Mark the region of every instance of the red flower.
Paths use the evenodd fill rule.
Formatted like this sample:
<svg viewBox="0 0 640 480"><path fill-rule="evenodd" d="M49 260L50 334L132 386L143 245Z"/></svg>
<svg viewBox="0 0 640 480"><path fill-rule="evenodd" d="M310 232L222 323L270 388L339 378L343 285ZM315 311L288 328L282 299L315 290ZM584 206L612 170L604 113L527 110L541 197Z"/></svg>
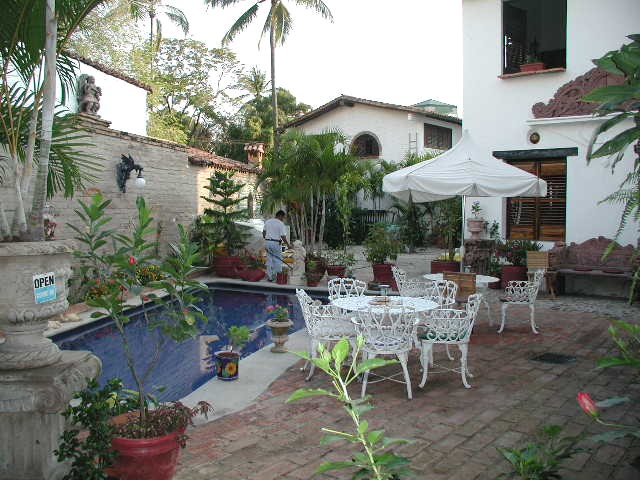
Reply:
<svg viewBox="0 0 640 480"><path fill-rule="evenodd" d="M579 392L577 396L577 400L583 410L589 415L596 418L599 414L598 408L593 400L587 392Z"/></svg>
<svg viewBox="0 0 640 480"><path fill-rule="evenodd" d="M130 265L134 265L136 262L135 258L132 256L130 256L128 260L128 261Z"/></svg>

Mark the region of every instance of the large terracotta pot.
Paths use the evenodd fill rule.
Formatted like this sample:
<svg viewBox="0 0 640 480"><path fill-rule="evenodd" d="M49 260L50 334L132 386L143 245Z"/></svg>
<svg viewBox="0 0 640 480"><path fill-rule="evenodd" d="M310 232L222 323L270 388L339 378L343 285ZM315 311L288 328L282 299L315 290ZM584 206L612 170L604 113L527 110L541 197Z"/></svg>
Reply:
<svg viewBox="0 0 640 480"><path fill-rule="evenodd" d="M214 353L216 368L216 377L220 380L228 381L237 379L239 374L239 367L240 353L233 351L220 351Z"/></svg>
<svg viewBox="0 0 640 480"><path fill-rule="evenodd" d="M171 480L175 474L180 448L178 440L180 435L184 434L185 427L164 436L138 439L133 439L118 437L112 439L112 447L119 453L112 468L108 470L108 474L120 480Z"/></svg>
<svg viewBox="0 0 640 480"><path fill-rule="evenodd" d="M35 368L53 364L60 359L61 353L57 346L43 335L47 325L48 319L65 311L68 307L68 292L67 283L71 275L71 256L73 249L73 243L69 241L48 241L44 242L30 242L0 243L0 331L4 332L5 341L0 344L0 370L9 370Z"/></svg>
<svg viewBox="0 0 640 480"><path fill-rule="evenodd" d="M399 291L393 275L391 268L394 264L386 263L382 264L373 264L372 266L374 278L374 282L379 284L383 284L390 285L393 291Z"/></svg>
<svg viewBox="0 0 640 480"><path fill-rule="evenodd" d="M527 280L527 266L504 265L501 271L501 287L504 289L507 285L509 281L516 280Z"/></svg>
<svg viewBox="0 0 640 480"><path fill-rule="evenodd" d="M460 261L436 260L431 260L431 273L442 273L446 271L451 272L460 272Z"/></svg>
<svg viewBox="0 0 640 480"><path fill-rule="evenodd" d="M261 280L265 277L266 273L262 269L258 268L252 268L250 269L242 269L237 271L238 277L245 281L256 282Z"/></svg>
<svg viewBox="0 0 640 480"><path fill-rule="evenodd" d="M342 265L327 265L326 269L329 276L338 277L344 277L346 270L346 266Z"/></svg>
<svg viewBox="0 0 640 480"><path fill-rule="evenodd" d="M241 260L239 256L230 256L220 255L214 258L214 269L217 275L221 277L233 278L237 278L238 274L238 271L241 267Z"/></svg>

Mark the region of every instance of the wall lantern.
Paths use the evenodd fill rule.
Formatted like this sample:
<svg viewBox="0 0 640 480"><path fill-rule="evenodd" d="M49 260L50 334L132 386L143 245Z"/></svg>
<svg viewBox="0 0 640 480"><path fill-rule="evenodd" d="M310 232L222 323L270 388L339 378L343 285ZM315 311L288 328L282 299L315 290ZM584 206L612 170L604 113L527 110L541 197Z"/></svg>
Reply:
<svg viewBox="0 0 640 480"><path fill-rule="evenodd" d="M117 181L120 191L124 193L126 192L126 182L130 177L131 171L137 171L138 173L135 183L137 187L144 187L146 183L142 173L143 167L135 162L131 156L132 155L126 156L122 153L121 158L122 158L121 163L117 165Z"/></svg>

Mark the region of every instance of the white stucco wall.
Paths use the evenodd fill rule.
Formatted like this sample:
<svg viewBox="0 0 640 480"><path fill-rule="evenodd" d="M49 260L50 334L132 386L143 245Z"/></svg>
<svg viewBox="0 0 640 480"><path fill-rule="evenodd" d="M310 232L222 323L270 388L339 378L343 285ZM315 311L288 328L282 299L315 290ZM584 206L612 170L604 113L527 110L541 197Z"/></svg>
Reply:
<svg viewBox="0 0 640 480"><path fill-rule="evenodd" d="M587 118L550 122L532 121L531 106L539 101L547 103L559 87L592 68L591 59L596 58L628 41L624 36L636 32L640 18L640 2L636 0L567 0L567 71L503 79L499 78L501 72L502 0L463 0L463 48L464 56L463 103L465 115L465 127L477 143L491 150L509 150L578 147L579 156L567 158L567 207L566 240L578 242L600 235L611 238L615 234L621 208L608 204L598 206L598 201L617 189L622 179L632 168L630 155L618 166L613 176L604 161L594 161L588 167L585 157L586 147L596 122ZM480 198L486 220L499 220L504 233L504 200ZM621 239L624 243L637 243L636 225L629 225ZM539 131L542 140L536 145L528 143L529 131ZM474 198L466 202L469 207Z"/></svg>
<svg viewBox="0 0 640 480"><path fill-rule="evenodd" d="M81 62L78 75L85 74L93 76L96 84L102 91L98 115L104 120L110 121L112 129L146 136L147 114L147 91L123 80L106 74ZM66 106L72 111L77 111L77 103L75 95L67 99Z"/></svg>

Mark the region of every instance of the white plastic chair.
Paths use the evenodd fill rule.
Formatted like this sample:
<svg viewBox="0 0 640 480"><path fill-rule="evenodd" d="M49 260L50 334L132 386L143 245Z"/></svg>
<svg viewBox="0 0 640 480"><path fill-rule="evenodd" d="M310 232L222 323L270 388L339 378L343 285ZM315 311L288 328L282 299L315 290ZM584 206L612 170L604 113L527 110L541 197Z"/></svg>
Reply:
<svg viewBox="0 0 640 480"><path fill-rule="evenodd" d="M405 381L403 382L392 377L381 377L381 380L386 379L406 384L407 396L412 399L411 383L407 366L408 356L414 342L415 309L408 307L393 308L385 307L371 307L366 311L356 311L356 332L363 337L364 341L362 348L363 355L365 360L374 358L379 355L395 355L400 362ZM362 380L361 397L365 396L370 371L365 371Z"/></svg>
<svg viewBox="0 0 640 480"><path fill-rule="evenodd" d="M433 364L432 353L434 344L457 345L461 354L459 369L446 369L452 371L460 372L464 388L470 388L466 376L473 377L467 367L468 344L482 298L482 294L474 294L469 296L464 310L450 309L446 308L434 310L431 316L429 324L420 336L420 359L423 371L420 388L424 387L428 376L429 364Z"/></svg>
<svg viewBox="0 0 640 480"><path fill-rule="evenodd" d="M326 344L337 341L344 337L348 338L352 346L352 350L355 346L355 342L356 332L354 324L350 321L344 318L333 305L326 305L315 303L304 290L296 289L296 295L301 306L306 327L310 340L309 353L312 358L316 358L318 353L317 349L320 343ZM311 379L315 370L315 365L311 363L310 371L306 378L307 381Z"/></svg>
<svg viewBox="0 0 640 480"><path fill-rule="evenodd" d="M501 312L501 325L497 333L502 333L505 324L507 307L510 305L528 305L530 310L530 321L532 330L534 334L538 334L535 322L535 303L542 279L544 278L545 270L535 270L533 277L533 281L509 281L505 289L505 296L499 299L503 302Z"/></svg>
<svg viewBox="0 0 640 480"><path fill-rule="evenodd" d="M361 296L365 293L367 286L366 282L360 280L349 278L335 278L328 281L327 287L328 287L329 300L334 300L340 298L355 296Z"/></svg>

